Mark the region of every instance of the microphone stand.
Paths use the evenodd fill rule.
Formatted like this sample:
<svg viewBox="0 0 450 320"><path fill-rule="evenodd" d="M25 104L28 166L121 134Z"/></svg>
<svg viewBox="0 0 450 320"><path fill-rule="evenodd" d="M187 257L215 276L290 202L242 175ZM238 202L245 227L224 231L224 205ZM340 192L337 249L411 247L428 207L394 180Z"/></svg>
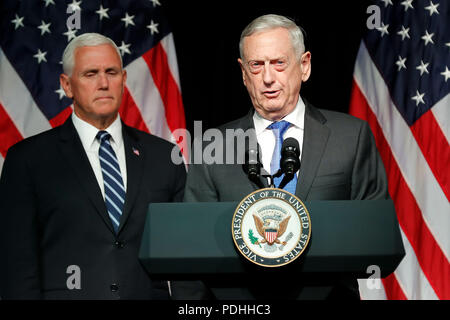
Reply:
<svg viewBox="0 0 450 320"><path fill-rule="evenodd" d="M275 188L274 182L274 178L280 177L283 173L280 168L274 175L269 175L270 181L270 186L271 188Z"/></svg>
<svg viewBox="0 0 450 320"><path fill-rule="evenodd" d="M248 176L249 180L256 184L258 187L259 188L261 189L265 187L260 178L260 175L253 174L249 174Z"/></svg>
<svg viewBox="0 0 450 320"><path fill-rule="evenodd" d="M255 174L249 173L248 176L249 180L255 183L261 189L265 187L260 178L261 177L265 178L265 179L269 178L269 187L271 188L275 188L274 179L274 178L279 177L284 173L282 172L280 168L274 175L271 175L266 172L262 172L259 176L259 174ZM278 187L279 189L283 189L286 185L288 183L295 177L295 172L292 176L292 174L285 174L279 186Z"/></svg>
<svg viewBox="0 0 450 320"><path fill-rule="evenodd" d="M294 175L289 174L285 174L285 175L282 180L278 188L283 189L287 184L288 183L295 177L295 173Z"/></svg>

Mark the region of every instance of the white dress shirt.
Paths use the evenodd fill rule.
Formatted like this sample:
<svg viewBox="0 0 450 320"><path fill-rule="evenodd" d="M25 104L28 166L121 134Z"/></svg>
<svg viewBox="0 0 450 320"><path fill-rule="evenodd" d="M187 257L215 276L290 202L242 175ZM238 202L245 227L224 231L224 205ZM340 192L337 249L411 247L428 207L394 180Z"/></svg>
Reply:
<svg viewBox="0 0 450 320"><path fill-rule="evenodd" d="M82 143L84 150L85 150L103 196L105 198L104 184L103 179L98 150L99 152L100 143L95 137L100 130L81 119L73 111L72 118L73 123ZM126 191L127 183L127 176L125 154L122 132L122 126L119 115L116 120L107 128L103 131L106 131L111 135L110 142L113 149L117 156L123 181L125 189Z"/></svg>
<svg viewBox="0 0 450 320"><path fill-rule="evenodd" d="M275 136L271 129L266 128L273 123L273 121L265 119L256 111L253 116L253 120L258 143L259 143L261 152L261 160L264 168L268 173L274 174L270 172L270 166L276 142L275 140ZM291 124L284 134L283 136L283 140L289 137L295 138L299 142L300 152L300 159L301 157L302 147L303 143L304 129L305 105L300 96L297 104L292 112L285 116L282 120L288 121Z"/></svg>

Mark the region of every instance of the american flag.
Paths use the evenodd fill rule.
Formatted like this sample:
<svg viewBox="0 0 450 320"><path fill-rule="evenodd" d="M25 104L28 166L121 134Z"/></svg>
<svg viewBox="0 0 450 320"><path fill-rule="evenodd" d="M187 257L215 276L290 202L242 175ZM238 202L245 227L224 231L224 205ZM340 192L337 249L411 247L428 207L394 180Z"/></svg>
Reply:
<svg viewBox="0 0 450 320"><path fill-rule="evenodd" d="M394 273L383 279L379 290L369 289L364 281L359 281L362 299L450 299L450 169L450 150L449 146L450 126L450 1L428 0L407 0L403 1L383 0L376 3L381 10L381 24L367 33L360 46L355 65L350 113L367 121L370 125L387 172L390 194L394 202L399 222L406 255Z"/></svg>
<svg viewBox="0 0 450 320"><path fill-rule="evenodd" d="M82 33L91 32L100 33L114 40L119 48L128 77L120 111L121 117L126 124L176 143L173 133L176 129L185 129L185 121L173 35L167 21L164 16L162 0L106 0L102 1L72 0L68 1L54 0L38 0L32 1L2 0L0 4L0 172L8 147L23 139L62 124L72 112L72 101L66 97L59 83L59 76L62 72L62 53L69 41Z"/></svg>

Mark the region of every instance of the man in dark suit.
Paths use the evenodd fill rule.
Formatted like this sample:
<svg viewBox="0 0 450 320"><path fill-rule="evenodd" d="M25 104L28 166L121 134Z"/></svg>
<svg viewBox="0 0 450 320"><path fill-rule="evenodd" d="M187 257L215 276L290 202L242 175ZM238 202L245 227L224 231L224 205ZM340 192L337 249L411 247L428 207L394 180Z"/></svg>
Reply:
<svg viewBox="0 0 450 320"><path fill-rule="evenodd" d="M300 167L295 177L285 188L304 201L317 200L344 200L385 199L389 197L385 172L372 135L367 123L348 115L315 108L299 95L302 82L309 78L311 71L311 53L305 50L301 29L292 21L282 16L274 15L265 15L256 19L245 28L241 35L239 64L241 68L244 84L247 88L254 108L247 116L224 125L220 129L223 135L229 137L225 132L231 130L236 133L233 139L226 139L224 143L224 163L226 152L235 151L234 164L194 164L190 166L185 191L185 201L239 201L261 186L249 180L243 169L241 164L236 163L238 151L243 148L238 143L244 133L251 140L256 140L260 148L260 159L265 170L273 175L279 168L279 152L281 148L280 139L292 137L299 141L300 151ZM225 298L252 298L251 294L240 292L238 296L228 295ZM294 287L292 285L284 290L280 289L276 290L278 298L281 291L285 293ZM268 186L268 179L261 179L262 186ZM352 295L358 297L358 292L354 289ZM295 298L298 291L287 297Z"/></svg>
<svg viewBox="0 0 450 320"><path fill-rule="evenodd" d="M98 34L83 34L72 41L64 51L61 84L67 96L73 99L74 111L71 117L61 126L22 141L10 148L6 157L0 182L0 296L6 299L169 299L168 281L152 281L138 260L138 255L148 204L152 202L169 202L182 200L186 175L184 165L175 165L171 160L172 143L129 127L122 123L118 114L126 78L119 52L113 41Z"/></svg>

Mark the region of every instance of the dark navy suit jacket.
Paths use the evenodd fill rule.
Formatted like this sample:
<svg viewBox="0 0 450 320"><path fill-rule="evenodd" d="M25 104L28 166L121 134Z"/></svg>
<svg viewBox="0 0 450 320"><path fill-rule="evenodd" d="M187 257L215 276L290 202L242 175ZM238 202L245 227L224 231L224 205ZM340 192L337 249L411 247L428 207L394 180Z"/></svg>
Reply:
<svg viewBox="0 0 450 320"><path fill-rule="evenodd" d="M138 260L138 255L148 204L152 202L182 201L186 174L184 165L174 165L171 160L172 144L157 137L123 125L123 134L127 172L127 192L118 235L114 232L98 183L70 117L63 125L22 141L10 148L5 160L0 183L0 295L7 299L164 299L169 297L167 281L152 281ZM72 265L78 266L81 273L80 281L81 289L69 290L66 283L69 276L66 269Z"/></svg>

